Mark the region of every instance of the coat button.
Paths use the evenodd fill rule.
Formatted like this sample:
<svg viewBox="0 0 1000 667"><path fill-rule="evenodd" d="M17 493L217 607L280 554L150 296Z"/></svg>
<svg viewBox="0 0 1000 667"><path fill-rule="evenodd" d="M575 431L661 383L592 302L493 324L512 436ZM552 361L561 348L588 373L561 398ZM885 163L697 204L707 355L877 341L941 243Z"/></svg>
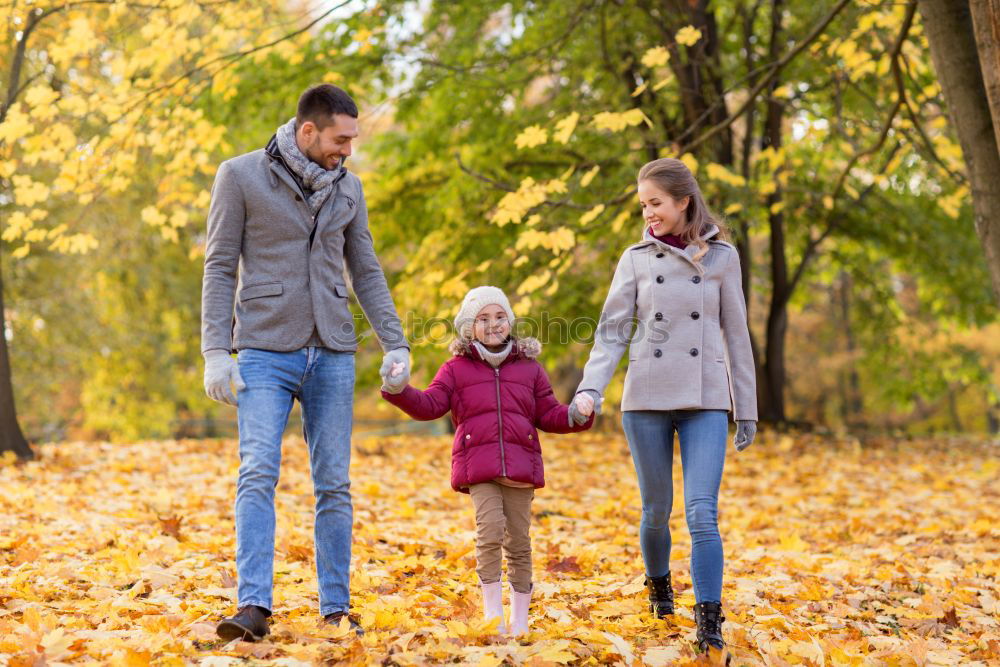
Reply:
<svg viewBox="0 0 1000 667"><path fill-rule="evenodd" d="M661 275L656 277L656 282L659 283L663 283L664 281L664 277Z"/></svg>
<svg viewBox="0 0 1000 667"><path fill-rule="evenodd" d="M660 258L664 257L664 253L660 252L656 254L657 259L658 258Z"/></svg>
<svg viewBox="0 0 1000 667"><path fill-rule="evenodd" d="M700 315L697 311L695 311L691 313L691 318L695 320L699 319Z"/></svg>
<svg viewBox="0 0 1000 667"><path fill-rule="evenodd" d="M663 314L660 312L656 312L654 318L658 321L663 319Z"/></svg>
<svg viewBox="0 0 1000 667"><path fill-rule="evenodd" d="M467 434L465 437L466 439L470 439L471 438L471 434Z"/></svg>
<svg viewBox="0 0 1000 667"><path fill-rule="evenodd" d="M529 434L528 437L529 440L532 440L533 439L533 435Z"/></svg>
<svg viewBox="0 0 1000 667"><path fill-rule="evenodd" d="M296 194L295 196L295 200L299 202L303 201L302 200L302 198L300 195Z"/></svg>
<svg viewBox="0 0 1000 667"><path fill-rule="evenodd" d="M699 353L697 349L696 348L692 348L690 351L690 355L693 357L697 357Z"/></svg>
<svg viewBox="0 0 1000 667"><path fill-rule="evenodd" d="M696 275L691 278L691 281L695 284L697 284L701 282L701 277Z"/></svg>
<svg viewBox="0 0 1000 667"><path fill-rule="evenodd" d="M662 352L660 349L656 349L654 352L654 356L658 358L662 356Z"/></svg>

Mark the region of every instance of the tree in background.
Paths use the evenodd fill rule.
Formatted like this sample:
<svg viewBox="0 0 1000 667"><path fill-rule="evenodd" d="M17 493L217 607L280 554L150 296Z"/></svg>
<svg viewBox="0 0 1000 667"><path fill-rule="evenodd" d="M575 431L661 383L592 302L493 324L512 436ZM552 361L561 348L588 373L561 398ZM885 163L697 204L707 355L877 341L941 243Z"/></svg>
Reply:
<svg viewBox="0 0 1000 667"><path fill-rule="evenodd" d="M786 342L790 310L810 301L802 286L843 270L855 276L853 294L872 301L847 306L877 314L872 325L900 326L906 313L895 304L899 271L903 268L917 279L923 316L974 324L987 321L995 309L984 283L985 268L968 220L968 188L958 147L947 131L940 91L930 67L915 3L698 2L588 1L553 3L432 2L420 22L399 20L416 12L413 2L381 2L335 43L340 49L363 33L363 47L336 65L394 97L396 131L375 138L373 177L378 181L369 200L384 244L404 248L400 308L445 318L469 285L486 282L515 286L521 314L596 314L620 248L636 240L642 223L634 207L634 176L642 162L664 155L680 156L695 170L711 202L728 218L743 259L747 296L754 327L762 415L775 422L787 421ZM566 366L574 369L584 348L556 344Z"/></svg>
<svg viewBox="0 0 1000 667"><path fill-rule="evenodd" d="M711 203L733 228L744 267L764 413L775 419L864 427L978 428L988 410L997 419L998 352L984 323L996 316L974 224L966 165L950 126L915 4L733 0L704 3L599 0L560 2L357 2L300 12L277 5L192 4L178 0L154 7L96 2L68 4L36 21L21 56L15 99L0 126L0 215L5 243L6 322L20 410L35 437L157 438L211 432L216 419L229 414L203 398L198 351L198 315L204 216L212 174L221 159L263 146L305 87L326 80L347 88L362 108L363 141L350 163L365 181L376 245L388 268L401 315L449 320L467 286L496 283L512 292L519 315L548 319L546 362L564 393L575 387L587 346L567 341L566 319L597 316L617 257L642 229L633 182L640 164L659 155L681 156L694 169ZM442 358L448 329L439 322L416 350L416 370L430 371ZM99 43L69 63L49 59L86 24ZM28 11L7 5L7 63L13 64ZM359 379L376 378L364 346L359 353ZM57 156L51 149L65 134L68 125L72 149ZM158 47L166 63L141 65ZM78 183L62 177L79 160ZM147 107L142 114L124 114L131 103Z"/></svg>
<svg viewBox="0 0 1000 667"><path fill-rule="evenodd" d="M926 24L931 55L943 89L951 120L959 139L971 188L975 226L984 250L991 273L995 297L1000 301L1000 181L996 178L1000 170L1000 47L1000 2L994 0L920 0L919 5Z"/></svg>
<svg viewBox="0 0 1000 667"><path fill-rule="evenodd" d="M231 98L233 65L246 58L260 59L271 49L292 48L310 28L343 5L299 16L290 15L281 2L238 0L210 3L176 0L151 5L125 0L42 1L29 3L7 2L0 9L6 39L0 43L0 59L6 69L0 90L0 213L3 221L2 238L10 252L4 278L33 272L32 262L57 267L53 254L80 255L93 252L102 241L125 253L102 265L86 264L89 272L76 278L83 284L98 285L98 297L120 288L118 306L148 299L162 286L162 273L143 285L143 262L174 249L150 248L148 252L135 252L150 235L188 248L194 246L208 202L207 184L215 168L214 155L223 144L226 128L208 122L195 102L206 93ZM15 412L7 338L0 335L0 449L28 458L31 454ZM75 343L98 343L86 351L97 358L109 349L113 374L101 380L99 363L88 376L119 391L118 400L144 400L144 395L129 397L131 377L150 366L116 345L114 340L92 341L82 334ZM126 308L117 314L121 340L189 340L196 331L171 330L168 314L157 322L143 322ZM100 404L111 420L115 418L116 400L85 389L83 402ZM16 302L3 310L10 317L27 316L36 330L47 323ZM190 304L198 301L189 284L182 298ZM146 326L158 328L162 335L149 338ZM146 350L162 355L166 348L155 346ZM108 303L95 304L98 313Z"/></svg>

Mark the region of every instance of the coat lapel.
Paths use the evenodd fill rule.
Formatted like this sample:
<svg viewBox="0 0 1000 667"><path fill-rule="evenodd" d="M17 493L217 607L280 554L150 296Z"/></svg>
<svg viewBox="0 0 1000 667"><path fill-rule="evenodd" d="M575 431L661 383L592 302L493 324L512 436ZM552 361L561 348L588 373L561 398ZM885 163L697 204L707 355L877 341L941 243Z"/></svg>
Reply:
<svg viewBox="0 0 1000 667"><path fill-rule="evenodd" d="M280 165L276 161L272 159L269 164L269 168L277 177L281 181L295 194L303 198L303 202L299 202L300 205L295 207L299 212L301 219L308 229L311 229L312 221L301 206L308 208L308 204L304 200L304 194L299 186L288 172Z"/></svg>
<svg viewBox="0 0 1000 667"><path fill-rule="evenodd" d="M321 238L324 231L331 224L346 225L353 217L356 204L353 200L346 196L340 197L340 189L346 170L341 168L330 195L324 203L317 216L317 227L315 238Z"/></svg>

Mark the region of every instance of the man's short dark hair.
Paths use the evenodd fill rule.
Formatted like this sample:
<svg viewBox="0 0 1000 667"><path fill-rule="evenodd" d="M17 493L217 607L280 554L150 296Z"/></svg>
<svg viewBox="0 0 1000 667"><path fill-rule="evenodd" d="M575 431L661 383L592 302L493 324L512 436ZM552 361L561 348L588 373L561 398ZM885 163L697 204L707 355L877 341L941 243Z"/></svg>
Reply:
<svg viewBox="0 0 1000 667"><path fill-rule="evenodd" d="M305 91L299 99L297 110L297 125L301 126L305 121L311 121L321 130L333 123L333 117L338 114L344 114L357 119L359 114L357 106L351 97L342 89L331 84L321 84L312 87Z"/></svg>

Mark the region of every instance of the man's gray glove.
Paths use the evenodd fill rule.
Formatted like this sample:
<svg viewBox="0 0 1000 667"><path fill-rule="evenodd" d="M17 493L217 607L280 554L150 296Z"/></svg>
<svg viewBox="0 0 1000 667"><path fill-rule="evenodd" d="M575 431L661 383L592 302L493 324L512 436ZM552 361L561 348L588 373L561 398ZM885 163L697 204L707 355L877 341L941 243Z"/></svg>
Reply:
<svg viewBox="0 0 1000 667"><path fill-rule="evenodd" d="M395 394L401 393L408 383L410 376L410 352L408 348L397 348L385 354L380 370L380 374L383 381L383 387L388 393Z"/></svg>
<svg viewBox="0 0 1000 667"><path fill-rule="evenodd" d="M584 390L577 393L569 407L568 420L571 427L575 425L578 426L585 424L592 413L600 416L602 399L600 395L594 390Z"/></svg>
<svg viewBox="0 0 1000 667"><path fill-rule="evenodd" d="M239 372L238 363L227 350L214 349L204 352L205 366L204 384L206 392L209 397L216 401L236 406L238 401L232 389L234 385L237 392L244 390L246 386Z"/></svg>
<svg viewBox="0 0 1000 667"><path fill-rule="evenodd" d="M737 451L742 451L749 447L753 442L756 434L757 426L757 422L753 420L738 420L736 423L736 433L734 439L734 443Z"/></svg>

